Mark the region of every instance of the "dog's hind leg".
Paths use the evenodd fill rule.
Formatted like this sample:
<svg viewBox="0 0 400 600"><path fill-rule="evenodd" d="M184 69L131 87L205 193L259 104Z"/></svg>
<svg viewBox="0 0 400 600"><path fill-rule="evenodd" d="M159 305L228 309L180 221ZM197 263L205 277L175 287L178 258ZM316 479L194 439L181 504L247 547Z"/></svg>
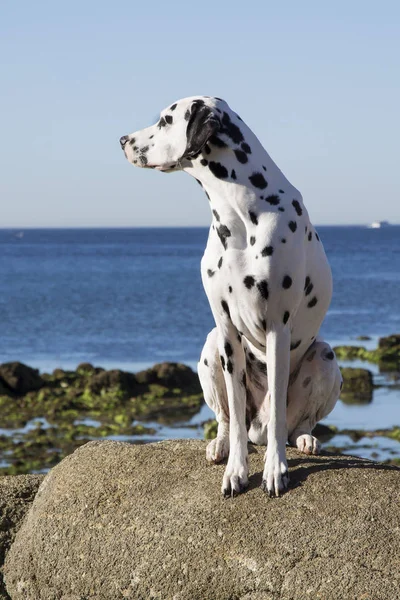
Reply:
<svg viewBox="0 0 400 600"><path fill-rule="evenodd" d="M318 340L312 344L305 354L301 362L290 377L288 389L288 399L287 416L289 443L305 454L318 454L320 450L319 441L311 433L316 423L330 413L333 409L339 396L342 383L342 377L333 351L328 343Z"/></svg>
<svg viewBox="0 0 400 600"><path fill-rule="evenodd" d="M227 395L224 377L217 342L217 330L215 327L209 334L203 348L198 366L198 373L203 392L204 398L207 404L215 414L218 425L217 437L209 442L206 451L206 457L208 461L217 463L221 461L229 455L229 412Z"/></svg>

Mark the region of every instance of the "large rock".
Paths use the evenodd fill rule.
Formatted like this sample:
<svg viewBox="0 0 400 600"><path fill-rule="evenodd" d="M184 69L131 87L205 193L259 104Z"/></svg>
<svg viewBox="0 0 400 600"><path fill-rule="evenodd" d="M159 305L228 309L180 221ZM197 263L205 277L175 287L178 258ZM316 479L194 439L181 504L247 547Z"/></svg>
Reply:
<svg viewBox="0 0 400 600"><path fill-rule="evenodd" d="M343 379L343 387L340 396L343 402L351 404L355 403L355 404L359 403L363 404L372 402L373 394L373 375L371 371L361 368L341 367L341 372Z"/></svg>
<svg viewBox="0 0 400 600"><path fill-rule="evenodd" d="M340 456L307 457L288 449L292 489L280 499L270 499L260 490L264 449L256 448L250 455L250 485L248 491L235 499L222 500L220 488L224 465L206 465L205 442L191 440L135 446L111 441L89 443L65 459L47 475L6 558L5 577L8 592L13 600L149 600L236 600L369 598L376 600L397 598L400 587L399 553L400 535L400 469L355 458Z"/></svg>
<svg viewBox="0 0 400 600"><path fill-rule="evenodd" d="M22 475L14 477L0 477L0 600L10 599L6 592L3 581L2 570L5 554L9 548L21 523L33 500L38 488L44 477L43 475Z"/></svg>
<svg viewBox="0 0 400 600"><path fill-rule="evenodd" d="M19 362L9 362L0 365L0 383L10 391L15 394L22 395L32 391L36 391L43 387L44 383L43 379L39 376L39 371Z"/></svg>

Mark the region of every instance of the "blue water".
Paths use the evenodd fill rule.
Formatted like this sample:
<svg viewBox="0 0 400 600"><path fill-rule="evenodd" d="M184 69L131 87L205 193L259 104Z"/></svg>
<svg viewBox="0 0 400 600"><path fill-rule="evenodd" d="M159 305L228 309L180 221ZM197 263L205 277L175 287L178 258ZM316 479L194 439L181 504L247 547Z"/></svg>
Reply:
<svg viewBox="0 0 400 600"><path fill-rule="evenodd" d="M196 363L207 333L214 325L200 278L200 262L208 233L206 228L147 229L126 229L25 230L23 237L15 237L15 231L0 229L0 274L2 285L0 300L0 319L1 331L0 362L19 360L46 370L58 367L71 368L83 361L89 361L101 366L137 369L163 360ZM394 226L386 229L374 230L361 227L322 227L318 229L332 268L334 280L334 294L332 304L322 328L323 337L334 343L344 342L361 334L374 337L400 331L400 227Z"/></svg>

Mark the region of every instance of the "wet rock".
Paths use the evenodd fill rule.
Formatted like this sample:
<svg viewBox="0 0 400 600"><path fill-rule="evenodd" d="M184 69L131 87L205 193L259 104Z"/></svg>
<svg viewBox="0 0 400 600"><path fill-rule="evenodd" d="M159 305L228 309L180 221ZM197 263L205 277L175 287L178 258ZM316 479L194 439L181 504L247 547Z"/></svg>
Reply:
<svg viewBox="0 0 400 600"><path fill-rule="evenodd" d="M137 373L136 378L139 383L146 384L151 384L156 383L167 387L178 388L188 391L201 391L198 376L191 368L183 364L177 363L171 363L160 363L155 365L151 368Z"/></svg>
<svg viewBox="0 0 400 600"><path fill-rule="evenodd" d="M343 379L343 388L340 397L343 402L351 404L356 403L369 403L372 401L373 387L373 377L372 372L366 369L359 369L347 367L347 368L342 367L341 371Z"/></svg>
<svg viewBox="0 0 400 600"><path fill-rule="evenodd" d="M354 339L361 341L368 341L372 339L370 336L365 335L362 335L358 336Z"/></svg>
<svg viewBox="0 0 400 600"><path fill-rule="evenodd" d="M398 563L400 504L400 469L346 456L304 456L292 449L287 450L291 483L290 491L279 499L270 499L260 489L265 448L255 448L249 456L250 482L248 490L236 499L222 500L220 487L225 465L207 465L205 458L206 442L190 440L135 446L114 442L93 442L79 449L53 469L43 482L31 508L7 555L4 574L8 592L13 600L52 600L56 598L109 600L113 598L175 600L279 599L286 600L356 598L397 599L400 586Z"/></svg>
<svg viewBox="0 0 400 600"><path fill-rule="evenodd" d="M44 477L43 475L23 475L16 477L0 477L0 600L9 600L10 596L6 592L2 575L2 571L5 555L8 550L23 519L33 500L38 488Z"/></svg>
<svg viewBox="0 0 400 600"><path fill-rule="evenodd" d="M99 395L102 393L111 391L120 392L124 397L128 398L130 397L139 391L135 374L119 370L112 370L108 371L104 371L97 373L90 377L86 388L93 394Z"/></svg>
<svg viewBox="0 0 400 600"><path fill-rule="evenodd" d="M86 363L81 363L77 366L76 370L78 373L87 374L91 374L96 373L96 368L90 363L84 362Z"/></svg>
<svg viewBox="0 0 400 600"><path fill-rule="evenodd" d="M0 365L0 381L2 388L8 390L9 393L20 395L25 394L31 391L36 391L42 388L44 384L44 382L40 376L39 371L19 362L9 362Z"/></svg>

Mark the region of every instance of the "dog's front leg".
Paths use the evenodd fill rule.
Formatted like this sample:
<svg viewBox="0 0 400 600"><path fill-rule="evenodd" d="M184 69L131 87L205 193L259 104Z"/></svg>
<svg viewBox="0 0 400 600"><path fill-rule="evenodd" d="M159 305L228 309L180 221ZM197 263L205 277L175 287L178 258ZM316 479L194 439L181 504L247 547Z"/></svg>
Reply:
<svg viewBox="0 0 400 600"><path fill-rule="evenodd" d="M235 496L246 488L248 484L248 462L246 416L246 391L245 358L244 351L236 329L231 323L224 322L218 329L218 344L225 381L228 400L229 414L229 456L227 466L223 477L222 490L224 497Z"/></svg>
<svg viewBox="0 0 400 600"><path fill-rule="evenodd" d="M268 439L262 485L262 489L272 496L279 496L288 486L289 478L286 457L287 426L286 421L286 408L290 361L290 333L289 328L280 326L276 328L272 326L266 337L266 346L268 385L270 393L270 416L268 426Z"/></svg>

